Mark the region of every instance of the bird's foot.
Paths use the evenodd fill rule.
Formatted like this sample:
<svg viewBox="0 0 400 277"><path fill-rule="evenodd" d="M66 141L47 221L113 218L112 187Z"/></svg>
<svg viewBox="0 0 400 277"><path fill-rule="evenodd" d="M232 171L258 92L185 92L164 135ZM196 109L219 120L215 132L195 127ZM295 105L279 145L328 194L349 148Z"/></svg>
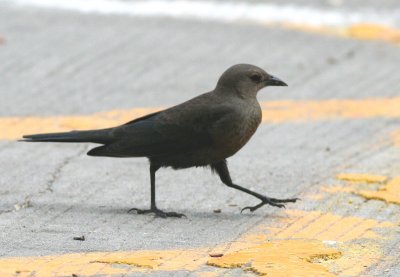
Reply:
<svg viewBox="0 0 400 277"><path fill-rule="evenodd" d="M285 208L285 204L282 203L294 203L298 200L301 200L298 198L284 199L280 199L265 197L261 200L263 201L257 205L253 206L244 207L241 211L241 213L246 210L253 212L263 206L267 204L276 207L281 208Z"/></svg>
<svg viewBox="0 0 400 277"><path fill-rule="evenodd" d="M134 212L135 210L137 214L147 214L151 213L154 214L155 217L167 218L168 217L178 217L176 218L186 217L186 215L181 213L171 212L165 212L157 208L153 208L144 210L144 209L133 208L128 211L128 213Z"/></svg>

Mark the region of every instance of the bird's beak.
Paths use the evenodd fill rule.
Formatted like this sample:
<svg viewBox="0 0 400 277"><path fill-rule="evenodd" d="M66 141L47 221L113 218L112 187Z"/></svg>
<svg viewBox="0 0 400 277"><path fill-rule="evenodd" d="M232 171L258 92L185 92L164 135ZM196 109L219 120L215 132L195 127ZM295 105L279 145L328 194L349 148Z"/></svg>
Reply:
<svg viewBox="0 0 400 277"><path fill-rule="evenodd" d="M287 84L278 78L271 75L270 75L268 79L264 82L265 84L265 86L288 86Z"/></svg>

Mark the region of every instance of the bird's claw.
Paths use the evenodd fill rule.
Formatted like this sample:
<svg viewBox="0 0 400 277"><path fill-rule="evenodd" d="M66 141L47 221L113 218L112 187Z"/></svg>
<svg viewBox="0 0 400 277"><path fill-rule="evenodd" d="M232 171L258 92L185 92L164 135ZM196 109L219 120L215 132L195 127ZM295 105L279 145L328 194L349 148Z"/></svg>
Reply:
<svg viewBox="0 0 400 277"><path fill-rule="evenodd" d="M168 217L174 217L179 218L186 217L186 215L181 213L171 212L165 212L156 208L144 210L144 209L133 208L129 210L128 213L130 213L134 211L138 214L146 214L153 213L155 217L167 218Z"/></svg>
<svg viewBox="0 0 400 277"><path fill-rule="evenodd" d="M259 204L254 206L250 206L244 207L241 211L242 214L244 212L242 211L248 210L251 212L253 212L263 206L267 204L276 207L281 208L285 208L285 204L281 204L284 203L290 203L288 202L294 203L298 200L301 200L298 198L285 199L281 199L271 198L265 197Z"/></svg>

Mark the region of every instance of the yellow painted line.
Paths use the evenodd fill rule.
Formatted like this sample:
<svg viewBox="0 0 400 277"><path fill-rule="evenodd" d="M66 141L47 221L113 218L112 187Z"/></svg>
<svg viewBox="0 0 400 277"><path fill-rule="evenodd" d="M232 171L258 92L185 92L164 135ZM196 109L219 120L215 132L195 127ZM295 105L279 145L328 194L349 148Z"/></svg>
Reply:
<svg viewBox="0 0 400 277"><path fill-rule="evenodd" d="M0 260L0 270L1 276L15 276L18 272L26 276L33 273L37 276L70 276L74 274L81 276L126 274L134 272L171 271L184 270L193 271L198 270L206 265L227 268L240 267L249 264L242 269L261 274L271 274L275 276L284 276L288 272L297 272L297 276L334 276L323 266L313 263L313 259L321 258L326 259L335 259L341 256L340 251L327 247L321 242L315 241L290 240L284 241L269 242L243 249L236 252L228 253L220 258L210 258L207 253L207 249L123 252L113 253L104 252L92 253L67 254L58 256L7 258ZM126 265L120 268L116 265ZM291 249L287 253L285 249Z"/></svg>
<svg viewBox="0 0 400 277"><path fill-rule="evenodd" d="M363 237L360 233L367 233L368 237L373 233L369 233L371 227L384 228L392 225L388 222L379 222L364 218L347 216L345 217L329 213L324 213L317 211L312 211L308 212L296 210L289 210L285 212L290 216L290 220L285 227L279 228L279 234L276 229L272 229L274 239L313 239L323 241L337 241L346 242ZM360 231L360 227L354 228L356 226L364 226ZM371 226L371 222L375 223ZM374 237L377 236L374 232ZM354 230L358 230L355 233Z"/></svg>
<svg viewBox="0 0 400 277"><path fill-rule="evenodd" d="M364 23L365 24L356 24L346 29L345 36L357 39L370 40L380 40L393 43L400 44L400 30L381 25Z"/></svg>
<svg viewBox="0 0 400 277"><path fill-rule="evenodd" d="M298 123L312 121L347 119L390 118L400 118L400 97L394 98L362 99L356 100L352 99L338 100L321 100L297 101L293 100L265 102L261 103L263 114L263 122L268 123L280 123L291 122ZM162 108L137 108L129 110L117 110L97 113L89 115L55 116L0 117L0 139L5 140L12 140L21 138L23 134L28 134L48 132L59 132L72 130L93 129L110 127L122 124L135 118L160 110Z"/></svg>
<svg viewBox="0 0 400 277"><path fill-rule="evenodd" d="M276 123L289 122L297 122L340 119L356 119L379 118L396 118L400 117L400 97L395 97L393 98L359 99L329 100L320 100L298 101L292 100L282 101L264 102L261 104L263 111L263 121L266 122Z"/></svg>
<svg viewBox="0 0 400 277"><path fill-rule="evenodd" d="M42 116L16 117L4 117L0 118L0 139L12 140L21 138L23 134L29 134L47 132L60 132L72 130L94 129L110 127L124 123L133 119L153 112L160 109L152 108L137 108L130 110L117 110L113 111L96 113L91 115L51 116L46 117Z"/></svg>
<svg viewBox="0 0 400 277"><path fill-rule="evenodd" d="M181 255L183 250L157 251L116 252L104 252L82 253L37 257L26 257L6 258L0 260L0 272L1 276L14 276L18 271L27 275L34 273L37 276L71 276L75 274L79 276L107 275L126 274L132 272L143 272L151 270L160 270L164 271L177 270L193 270L206 263L208 258L206 254L207 249L198 249L194 250L184 250L185 255ZM126 267L119 267L114 265L125 265Z"/></svg>
<svg viewBox="0 0 400 277"><path fill-rule="evenodd" d="M335 36L346 38L350 38L362 40L371 40L382 41L400 46L400 30L398 29L378 24L364 23L360 23L345 27L336 27L320 26L301 24L283 24L283 28L292 29L305 32Z"/></svg>
<svg viewBox="0 0 400 277"><path fill-rule="evenodd" d="M340 192L351 193L356 194L363 197L367 199L381 200L387 203L390 203L400 205L400 176L395 177L391 179L389 177L385 176L369 174L352 174L346 173L337 175L337 179L341 180L346 181L346 184L352 185L351 187L345 186L325 186L321 188L322 191L330 193L336 193ZM369 188L366 190L364 184L368 184L379 185L378 189L373 190Z"/></svg>
<svg viewBox="0 0 400 277"><path fill-rule="evenodd" d="M288 227L284 229L279 233L275 234L275 238L280 239L286 239L291 238L305 226L306 226L318 219L318 217L322 215L319 213L315 213L309 212L311 213L306 213L303 217L303 213L299 218L299 221L289 225ZM298 216L292 212L291 216Z"/></svg>
<svg viewBox="0 0 400 277"><path fill-rule="evenodd" d="M366 268L375 263L383 257L379 244L384 238L377 234L372 228L396 228L395 224L386 221L380 222L372 219L348 216L341 216L330 213L324 213L317 211L309 211L289 210L285 212L290 216L285 225L278 228L267 226L260 226L258 230L268 229L272 232L264 238L273 241L278 239L286 241L289 240L316 241L332 243L333 247L341 252L341 257L336 259L329 259L319 262L332 272L337 272L342 276L359 276ZM290 251L290 248L282 248L281 251ZM287 228L292 230L286 233ZM354 239L358 241L353 243ZM251 235L249 238L251 242Z"/></svg>
<svg viewBox="0 0 400 277"><path fill-rule="evenodd" d="M394 178L386 183L384 186L380 187L378 191L366 190L361 190L357 192L356 193L362 196L367 199L372 199L381 200L386 202L400 205L400 176L395 178Z"/></svg>
<svg viewBox="0 0 400 277"><path fill-rule="evenodd" d="M388 177L380 175L367 174L349 173L342 173L344 174L339 174L335 177L339 180L348 181L356 183L380 183L385 182L388 178Z"/></svg>
<svg viewBox="0 0 400 277"><path fill-rule="evenodd" d="M240 250L236 252L225 255L220 258L210 259L207 264L223 268L239 268L256 273L260 275L279 276L335 276L335 274L330 273L325 267L317 263L313 263L313 260L320 259L336 259L341 256L341 252L335 249L326 247L322 242L318 241L292 240L284 240L280 241L268 242L260 245Z"/></svg>
<svg viewBox="0 0 400 277"><path fill-rule="evenodd" d="M241 268L261 275L282 276L336 276L332 272L346 272L345 276L356 276L383 256L376 241L383 239L370 228L392 228L394 224L387 222L380 222L370 219L354 217L342 217L337 215L315 211L310 212L295 210L286 211L287 218L279 222L278 226L258 226L254 231L244 235L232 243L224 244L211 248L133 251L125 252L105 252L81 253L35 257L0 258L0 276L15 276L18 271L21 277L33 274L37 276L66 276L74 274L80 276L103 275L118 275L139 272L147 273L155 271L170 271L185 270L210 276L215 269L206 265L223 268ZM210 258L209 253L223 253L222 257ZM368 242L360 244L359 239L367 239ZM352 243L356 238L358 243ZM285 232L288 228L293 231Z"/></svg>

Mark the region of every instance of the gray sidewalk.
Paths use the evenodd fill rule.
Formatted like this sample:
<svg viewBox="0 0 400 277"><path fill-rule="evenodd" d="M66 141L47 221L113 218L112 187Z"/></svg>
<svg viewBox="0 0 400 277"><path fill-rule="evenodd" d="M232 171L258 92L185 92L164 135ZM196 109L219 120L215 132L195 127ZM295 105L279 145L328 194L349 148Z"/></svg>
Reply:
<svg viewBox="0 0 400 277"><path fill-rule="evenodd" d="M0 47L0 116L45 116L90 114L102 111L140 107L164 107L176 104L213 88L219 75L230 65L242 62L256 64L286 81L290 87L266 89L259 94L260 101L386 98L400 96L399 68L400 48L382 42L360 41L246 24L228 24L165 19L82 14L2 5L0 9L0 36L6 40ZM179 171L164 169L158 172L157 198L160 208L186 213L187 219L156 219L151 216L127 214L128 208L149 206L148 163L143 159L122 159L92 158L85 155L89 146L69 144L29 144L2 140L0 144L0 253L2 257L33 256L79 252L212 247L235 240L259 224L274 225L284 212L274 208L265 207L252 214L240 214L240 207L257 204L257 200L226 187L208 169L194 169ZM384 143L393 131L399 130L399 119L368 118L274 124L263 123L250 143L233 158L229 160L233 177L237 183L275 197L301 197L302 202L287 205L289 209L329 212L344 216L368 217L381 221L400 222L400 206L375 200L367 202L355 195L331 194L321 201L311 199L307 196L318 192L321 186L335 183L336 174L344 172L374 173L393 177L399 175L400 149ZM383 256L392 256L390 262L385 261L386 276L397 276L400 272L399 262L400 232L381 244ZM367 268L364 274L382 276L379 262ZM85 234L86 241L80 242L71 238ZM222 209L221 213L212 213L216 209Z"/></svg>

